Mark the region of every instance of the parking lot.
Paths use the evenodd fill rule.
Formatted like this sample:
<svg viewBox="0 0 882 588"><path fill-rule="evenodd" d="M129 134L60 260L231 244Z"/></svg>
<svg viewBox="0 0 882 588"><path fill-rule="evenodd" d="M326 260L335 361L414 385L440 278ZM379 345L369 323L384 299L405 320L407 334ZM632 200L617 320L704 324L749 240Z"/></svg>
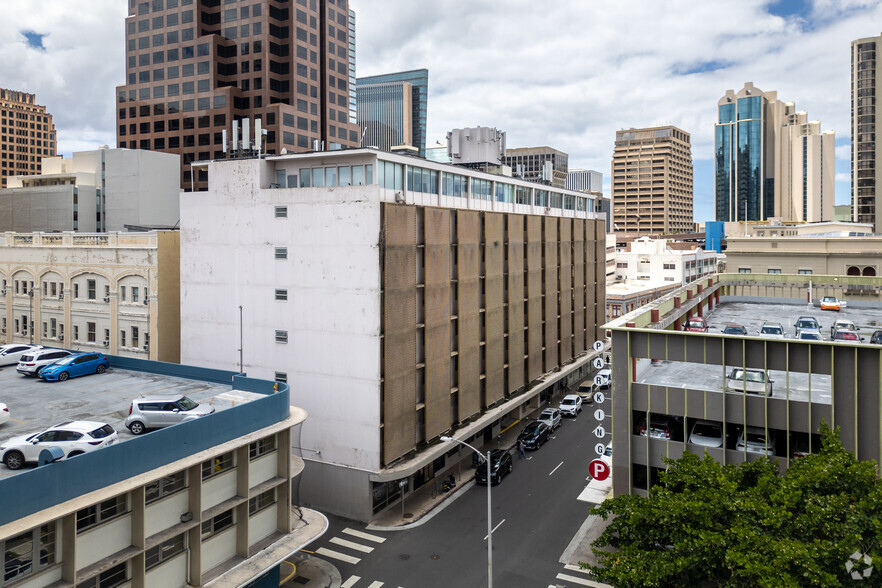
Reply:
<svg viewBox="0 0 882 588"><path fill-rule="evenodd" d="M234 399L231 386L135 371L110 368L106 373L79 377L63 382L47 382L37 378L22 376L16 372L16 365L0 367L0 401L6 404L10 412L10 421L0 426L0 442L15 436L37 432L63 422L78 420L90 420L108 423L118 432L120 443L133 437L123 424L128 412L131 400L141 395L156 394L183 394L197 402L211 404L217 411L232 407ZM0 464L0 479L17 473Z"/></svg>
<svg viewBox="0 0 882 588"><path fill-rule="evenodd" d="M710 332L720 334L727 324L733 323L745 326L749 336L756 336L765 321L777 322L783 325L787 338L795 338L794 324L800 316L813 316L819 321L824 340L830 340L830 328L836 319L851 319L859 329L858 333L867 343L873 331L882 329L882 308L846 308L838 312L822 311L817 306L736 302L721 304L705 316ZM721 366L695 363L661 361L653 364L649 359L638 360L635 382L646 384L722 392L725 382L725 375L732 369ZM769 370L769 377L772 381L772 396L782 398L789 395L790 399L826 403L831 403L831 376L790 371Z"/></svg>

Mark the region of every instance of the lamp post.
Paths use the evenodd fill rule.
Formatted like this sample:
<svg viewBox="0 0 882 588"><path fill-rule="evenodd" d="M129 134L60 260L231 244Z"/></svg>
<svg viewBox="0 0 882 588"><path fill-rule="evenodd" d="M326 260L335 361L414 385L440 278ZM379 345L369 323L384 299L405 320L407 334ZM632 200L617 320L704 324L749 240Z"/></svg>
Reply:
<svg viewBox="0 0 882 588"><path fill-rule="evenodd" d="M492 526L491 517L492 513L491 508L491 470L490 451L488 450L486 456L473 446L463 441L447 436L440 436L441 442L455 442L465 446L471 449L479 456L486 461L487 467L487 477L486 481L487 489L487 525L488 529L487 542L487 561L488 577L487 584L488 588L492 588Z"/></svg>

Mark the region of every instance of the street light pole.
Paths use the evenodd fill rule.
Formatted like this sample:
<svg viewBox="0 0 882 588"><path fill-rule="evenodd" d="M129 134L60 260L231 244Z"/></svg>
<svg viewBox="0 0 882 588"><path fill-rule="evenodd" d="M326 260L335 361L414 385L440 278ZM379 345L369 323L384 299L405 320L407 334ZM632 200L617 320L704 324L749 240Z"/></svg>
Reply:
<svg viewBox="0 0 882 588"><path fill-rule="evenodd" d="M487 489L487 526L488 530L487 541L487 548L488 588L492 588L492 524L491 517L492 513L491 506L491 474L490 449L485 456L477 449L471 445L463 441L447 436L440 436L441 442L455 442L465 446L471 449L482 458L486 460L487 470L487 477L486 481Z"/></svg>

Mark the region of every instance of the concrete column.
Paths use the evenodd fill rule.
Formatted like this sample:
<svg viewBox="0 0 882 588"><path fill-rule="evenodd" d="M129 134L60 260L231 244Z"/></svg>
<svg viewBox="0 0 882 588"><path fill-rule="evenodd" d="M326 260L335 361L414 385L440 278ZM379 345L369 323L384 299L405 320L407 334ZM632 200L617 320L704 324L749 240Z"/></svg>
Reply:
<svg viewBox="0 0 882 588"><path fill-rule="evenodd" d="M237 555L247 558L249 555L248 549L249 543L249 519L248 500L236 507L235 506L236 546ZM249 451L249 445L245 445L236 449L237 479L237 495L247 498L249 495L249 470L250 466Z"/></svg>
<svg viewBox="0 0 882 588"><path fill-rule="evenodd" d="M697 316L699 317L703 317L703 302L699 301L698 305L696 306L697 312Z"/></svg>
<svg viewBox="0 0 882 588"><path fill-rule="evenodd" d="M188 531L188 538L187 545L189 552L189 585L198 586L202 584L201 578L202 572L201 525L196 525ZM194 519L201 522L202 512L201 504L202 484L201 464L196 464L188 469L189 499L190 512Z"/></svg>
<svg viewBox="0 0 882 588"><path fill-rule="evenodd" d="M656 324L659 320L659 310L657 309L651 309L651 321Z"/></svg>
<svg viewBox="0 0 882 588"><path fill-rule="evenodd" d="M146 544L145 538L146 526L145 522L146 516L145 491L144 486L139 486L131 492L130 498L132 507L131 514L131 545L143 549ZM144 577L145 573L144 562L144 558L143 553L131 560L131 575L133 588L144 588Z"/></svg>
<svg viewBox="0 0 882 588"><path fill-rule="evenodd" d="M72 302L72 288L69 281L63 288L64 298L64 305L62 323L64 326L64 337L60 339L62 347L70 349L72 333L71 308Z"/></svg>

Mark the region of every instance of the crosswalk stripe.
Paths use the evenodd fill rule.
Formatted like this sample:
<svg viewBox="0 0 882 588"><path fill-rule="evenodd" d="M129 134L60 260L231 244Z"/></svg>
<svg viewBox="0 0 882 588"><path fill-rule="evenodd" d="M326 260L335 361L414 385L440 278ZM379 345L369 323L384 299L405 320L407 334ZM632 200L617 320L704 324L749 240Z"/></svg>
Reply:
<svg viewBox="0 0 882 588"><path fill-rule="evenodd" d="M595 582L594 581L565 574L560 573L556 575L556 579L569 581L580 585L587 586L594 588L607 588L608 585L603 584Z"/></svg>
<svg viewBox="0 0 882 588"><path fill-rule="evenodd" d="M341 588L351 588L362 578L354 575L350 577L341 585Z"/></svg>
<svg viewBox="0 0 882 588"><path fill-rule="evenodd" d="M385 542L386 538L370 534L364 532L349 528L345 528L342 532L346 534L350 535L378 543L382 543Z"/></svg>
<svg viewBox="0 0 882 588"><path fill-rule="evenodd" d="M316 550L316 554L323 555L331 558L338 559L347 563L356 564L361 561L360 558L354 557L322 547Z"/></svg>
<svg viewBox="0 0 882 588"><path fill-rule="evenodd" d="M374 582L367 587L369 588L380 588L385 583L378 581L376 581Z"/></svg>
<svg viewBox="0 0 882 588"><path fill-rule="evenodd" d="M364 545L336 537L332 537L329 542L338 545L342 546L358 551L365 553L370 553L375 549L372 547L364 546Z"/></svg>

